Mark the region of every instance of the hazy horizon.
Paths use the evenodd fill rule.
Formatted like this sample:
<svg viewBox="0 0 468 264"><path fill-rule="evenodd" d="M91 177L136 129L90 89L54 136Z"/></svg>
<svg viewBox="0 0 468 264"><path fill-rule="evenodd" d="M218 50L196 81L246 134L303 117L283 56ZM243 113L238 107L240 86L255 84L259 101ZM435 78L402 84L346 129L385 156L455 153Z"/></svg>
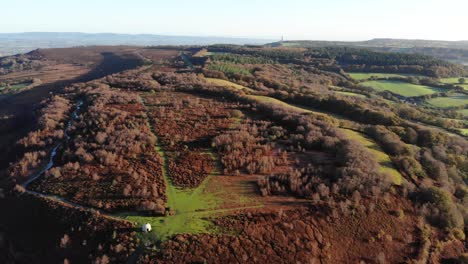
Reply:
<svg viewBox="0 0 468 264"><path fill-rule="evenodd" d="M373 37L366 39L349 40L337 39L289 39L285 36L276 37L252 36L231 36L209 35L187 35L173 34L143 33L129 33L121 32L123 33L111 32L90 32L68 31L27 31L23 32L0 32L0 34L66 34L79 34L100 35L104 35L106 34L113 35L146 36L162 36L175 37L206 38L247 39L252 39L270 41L281 40L281 37L284 37L284 41L321 41L328 42L326 41L335 42L357 42L374 40L379 39L406 40L418 41L419 40L439 41L460 42L464 42L468 41L468 39L451 40L441 39L433 39L411 38L402 38L380 37Z"/></svg>
<svg viewBox="0 0 468 264"><path fill-rule="evenodd" d="M468 3L463 0L419 0L409 1L357 0L352 2L343 0L320 1L314 0L292 0L287 2L276 0L269 1L263 0L250 1L242 0L231 2L225 1L203 0L195 2L186 0L166 2L144 0L124 1L114 1L106 0L95 2L90 0L74 1L42 0L44 1L21 0L2 3L3 16L0 32L7 33L36 32L73 32L96 33L135 34L239 38L280 39L282 35L287 40L306 40L359 41L377 38L444 40L452 41L468 40L468 33L464 28L464 13L468 8Z"/></svg>

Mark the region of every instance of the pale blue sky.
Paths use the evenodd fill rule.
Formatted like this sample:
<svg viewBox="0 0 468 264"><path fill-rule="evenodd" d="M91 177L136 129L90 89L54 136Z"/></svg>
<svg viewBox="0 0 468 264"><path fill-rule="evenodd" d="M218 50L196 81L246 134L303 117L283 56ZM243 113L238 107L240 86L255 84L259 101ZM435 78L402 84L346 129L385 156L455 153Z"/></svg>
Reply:
<svg viewBox="0 0 468 264"><path fill-rule="evenodd" d="M468 40L468 0L247 0L165 0L37 0L0 0L0 32L20 32L43 31L136 33L183 35L222 36L279 38L282 34L287 39L359 40L382 37L458 40Z"/></svg>

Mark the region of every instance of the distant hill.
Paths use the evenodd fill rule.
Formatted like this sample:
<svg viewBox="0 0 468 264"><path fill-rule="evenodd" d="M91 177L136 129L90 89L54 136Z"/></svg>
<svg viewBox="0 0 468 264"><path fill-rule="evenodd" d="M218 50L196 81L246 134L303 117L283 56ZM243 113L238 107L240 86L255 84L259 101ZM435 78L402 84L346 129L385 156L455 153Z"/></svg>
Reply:
<svg viewBox="0 0 468 264"><path fill-rule="evenodd" d="M466 49L468 50L468 41L450 41L428 40L397 39L382 38L379 38L366 41L318 41L304 40L290 41L276 42L269 44L272 45L297 46L306 47L340 46L372 47L393 48L400 48L404 49L415 48L425 48L429 47L434 48Z"/></svg>
<svg viewBox="0 0 468 264"><path fill-rule="evenodd" d="M468 41L450 41L428 40L395 39L389 39L383 38L381 39L374 39L366 41L351 42L339 41L292 41L276 42L268 44L268 46L293 46L310 48L317 47L325 47L341 46L371 49L375 51L382 51L406 53L417 53L431 56L457 63L468 65Z"/></svg>
<svg viewBox="0 0 468 264"><path fill-rule="evenodd" d="M130 45L141 46L164 45L199 45L222 44L265 44L273 40L260 39L238 38L216 37L171 36L163 35L137 34L139 35L124 34L102 33L96 34L64 32L62 33L40 32L35 32L33 33L0 33L0 56L10 55L27 52L39 48L60 48L80 46L101 45Z"/></svg>

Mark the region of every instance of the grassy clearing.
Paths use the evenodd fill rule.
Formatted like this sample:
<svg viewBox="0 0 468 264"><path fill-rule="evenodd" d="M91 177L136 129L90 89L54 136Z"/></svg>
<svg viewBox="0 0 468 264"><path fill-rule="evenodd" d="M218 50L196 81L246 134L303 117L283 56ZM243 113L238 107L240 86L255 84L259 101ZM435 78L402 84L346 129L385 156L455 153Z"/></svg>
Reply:
<svg viewBox="0 0 468 264"><path fill-rule="evenodd" d="M464 129L459 129L460 133L464 135L464 136L468 136L468 128L462 128Z"/></svg>
<svg viewBox="0 0 468 264"><path fill-rule="evenodd" d="M379 80L377 81L367 81L361 84L370 87L378 91L389 91L406 97L410 97L426 95L435 93L441 91L436 88L423 85L417 85L404 82L389 80Z"/></svg>
<svg viewBox="0 0 468 264"><path fill-rule="evenodd" d="M10 89L15 91L20 90L28 86L30 84L28 83L21 83L19 84L15 84L10 86ZM6 88L5 86L0 86L0 91Z"/></svg>
<svg viewBox="0 0 468 264"><path fill-rule="evenodd" d="M220 173L218 168L213 169L211 173L198 187L190 189L177 188L173 185L168 173L168 165L165 151L162 148L158 143L154 148L163 159L164 163L162 171L166 186L167 206L173 213L172 215L155 217L153 216L144 216L133 213L120 214L120 216L127 220L137 223L138 227L146 223L150 223L152 227L153 231L149 233L138 233L143 242L161 242L170 238L178 234L183 234L218 233L220 230L213 224L212 219L221 215L237 210L241 210L254 207L260 207L263 205L247 203L251 200L242 193L227 197L223 188L219 184ZM232 203L233 196L237 202L242 204L235 208L225 208L226 199L232 199L228 202ZM218 160L217 156L210 150L205 150L214 160ZM155 128L149 123L152 130Z"/></svg>
<svg viewBox="0 0 468 264"><path fill-rule="evenodd" d="M451 78L444 78L440 79L440 82L450 84L459 84L459 79L462 78L462 77L453 77ZM463 77L464 78L468 81L468 77Z"/></svg>
<svg viewBox="0 0 468 264"><path fill-rule="evenodd" d="M163 167L163 174L166 184L167 205L174 213L174 215L159 217L135 215L129 214L125 215L125 219L136 223L140 226L146 223L150 223L154 231L147 234L142 234L142 240L163 241L177 234L191 233L189 234L210 233L218 232L210 220L213 215L212 211L217 209L217 207L221 202L220 198L213 194L205 192L206 187L212 176L209 176L199 187L192 189L183 189L175 187L172 183L168 175L167 168L167 163ZM160 145L156 145L156 149L166 162L165 154Z"/></svg>
<svg viewBox="0 0 468 264"><path fill-rule="evenodd" d="M468 109L463 109L461 110L457 110L458 113L460 113L465 116L468 116Z"/></svg>
<svg viewBox="0 0 468 264"><path fill-rule="evenodd" d="M140 226L146 223L150 223L153 229L152 233L140 234L140 238L144 241L164 241L178 234L197 234L206 233L215 234L221 231L212 222L213 219L231 212L251 208L258 208L263 206L260 204L254 204L252 199L240 193L225 190L219 183L219 172L215 169L209 177L198 187L191 189L183 189L175 187L171 182L166 169L164 169L163 173L166 183L166 194L168 198L167 205L170 209L174 211L174 215L157 217L149 216L131 215L129 214L125 215L125 219L136 223ZM229 203L236 203L240 206L233 208L224 208L222 205L226 203L226 198L229 198ZM160 147L157 147L158 152L165 157ZM229 196L225 195L229 192Z"/></svg>
<svg viewBox="0 0 468 264"><path fill-rule="evenodd" d="M205 80L209 83L216 85L230 87L241 90L249 91L253 91L252 89L235 83L225 80L221 79L211 78L205 78Z"/></svg>
<svg viewBox="0 0 468 264"><path fill-rule="evenodd" d="M395 169L390 158L374 141L358 132L348 129L343 129L347 136L352 139L357 141L364 145L369 150L379 163L381 165L380 172L390 175L393 179L393 183L399 185L403 182L403 177L399 171Z"/></svg>
<svg viewBox="0 0 468 264"><path fill-rule="evenodd" d="M154 231L149 234L145 234L146 238L155 241L163 241L177 234L181 234L188 233L192 234L207 233L216 233L217 229L213 225L209 218L214 216L213 210L219 202L219 198L212 194L203 192L207 182L195 189L188 190L178 189L169 183L167 188L168 206L175 211L174 215L159 217L132 215L128 215L125 219L135 222L140 226L146 223L150 223Z"/></svg>
<svg viewBox="0 0 468 264"><path fill-rule="evenodd" d="M365 73L356 72L352 73L348 73L351 77L352 78L359 81L363 80L367 80L371 78L371 77L384 78L403 78L411 76L418 76L416 75L406 74L402 74L382 73Z"/></svg>
<svg viewBox="0 0 468 264"><path fill-rule="evenodd" d="M467 105L468 103L468 95L462 94L454 94L453 96L447 97L440 97L434 98L427 100L427 103L433 106L441 108L455 107L460 106Z"/></svg>
<svg viewBox="0 0 468 264"><path fill-rule="evenodd" d="M459 80L461 77L454 77L450 78L446 78L440 79L440 82L448 84L454 84L463 87L464 90L468 90L468 77L464 77L466 81L466 83L465 84L461 84L460 85Z"/></svg>
<svg viewBox="0 0 468 264"><path fill-rule="evenodd" d="M365 95L351 92L339 91L336 92L336 93L349 96L353 96L363 98L368 98Z"/></svg>

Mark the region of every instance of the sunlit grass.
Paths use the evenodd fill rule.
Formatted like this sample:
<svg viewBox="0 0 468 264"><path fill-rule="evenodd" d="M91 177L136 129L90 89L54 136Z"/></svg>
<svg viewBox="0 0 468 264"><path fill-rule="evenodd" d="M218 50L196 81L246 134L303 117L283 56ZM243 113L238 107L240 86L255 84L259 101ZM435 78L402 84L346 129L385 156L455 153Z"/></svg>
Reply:
<svg viewBox="0 0 468 264"><path fill-rule="evenodd" d="M378 80L376 81L367 81L361 84L372 88L377 91L389 91L402 96L409 97L419 96L431 94L438 92L443 90L423 85L417 85L409 83L399 81L387 80Z"/></svg>
<svg viewBox="0 0 468 264"><path fill-rule="evenodd" d="M341 91L337 91L336 93L349 96L353 96L363 98L368 98L365 95L351 92Z"/></svg>
<svg viewBox="0 0 468 264"><path fill-rule="evenodd" d="M372 78L370 77L383 78L393 78L397 77L398 78L402 78L412 76L418 76L416 75L407 74L403 74L383 73L360 73L356 72L354 73L348 73L351 77L352 78L359 81L362 80L366 80Z"/></svg>
<svg viewBox="0 0 468 264"><path fill-rule="evenodd" d="M212 84L222 86L230 87L235 88L240 90L253 91L252 89L235 83L226 80L214 78L205 78L206 81Z"/></svg>
<svg viewBox="0 0 468 264"><path fill-rule="evenodd" d="M458 113L460 113L465 116L468 116L468 109L460 109L462 110L457 110Z"/></svg>
<svg viewBox="0 0 468 264"><path fill-rule="evenodd" d="M28 86L30 84L28 83L22 83L18 84L10 85L10 89L14 91L20 90ZM4 86L0 86L0 91L4 90L6 87Z"/></svg>
<svg viewBox="0 0 468 264"><path fill-rule="evenodd" d="M454 107L466 105L468 104L468 95L462 94L455 94L455 95L447 97L440 97L434 98L427 100L427 103L433 106L443 108Z"/></svg>
<svg viewBox="0 0 468 264"><path fill-rule="evenodd" d="M460 133L466 136L468 136L468 128L462 128L464 129L459 129Z"/></svg>
<svg viewBox="0 0 468 264"><path fill-rule="evenodd" d="M152 227L152 232L146 233L139 233L139 237L145 242L161 242L170 238L178 234L193 234L208 233L212 234L220 232L218 228L214 225L212 220L217 217L230 213L236 210L261 207L263 205L251 203L251 200L243 194L227 195L225 190L219 185L220 169L216 165L211 173L198 187L192 188L180 188L173 185L168 172L168 166L166 153L161 145L156 144L155 149L158 155L162 156L163 162L162 172L166 187L166 195L167 199L166 206L170 215L164 216L143 216L132 212L119 215L125 219L136 223L140 228L143 224L150 223ZM203 152L210 156L214 160L218 160L217 156L209 148ZM235 199L229 203L236 205L236 208L225 208L226 199ZM147 122L151 129L157 129Z"/></svg>
<svg viewBox="0 0 468 264"><path fill-rule="evenodd" d="M460 83L459 81L461 77L454 77L450 78L444 78L440 79L440 82L450 84L452 84L463 87L464 90L468 90L468 77L464 77L466 81L464 84Z"/></svg>
<svg viewBox="0 0 468 264"><path fill-rule="evenodd" d="M380 165L380 172L390 175L393 179L393 184L399 185L402 183L403 177L399 171L394 167L390 158L374 141L358 132L348 129L342 129L349 138L357 141L364 145L371 152L372 156L376 158L377 161Z"/></svg>

